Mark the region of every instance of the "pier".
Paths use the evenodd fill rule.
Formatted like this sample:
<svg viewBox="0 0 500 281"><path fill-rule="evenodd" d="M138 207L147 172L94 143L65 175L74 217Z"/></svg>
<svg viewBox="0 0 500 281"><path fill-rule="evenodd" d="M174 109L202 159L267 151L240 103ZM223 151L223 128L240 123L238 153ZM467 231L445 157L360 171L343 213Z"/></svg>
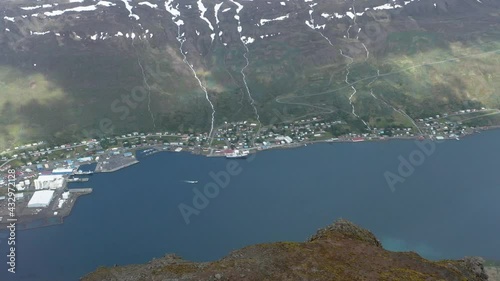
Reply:
<svg viewBox="0 0 500 281"><path fill-rule="evenodd" d="M105 173L114 172L119 170L136 164L140 162L134 157L126 156L113 156L111 157L110 157L105 160L98 162L98 163L95 170L96 173Z"/></svg>
<svg viewBox="0 0 500 281"><path fill-rule="evenodd" d="M69 178L68 177L67 182L85 182L89 181L89 178Z"/></svg>
<svg viewBox="0 0 500 281"><path fill-rule="evenodd" d="M92 192L94 190L91 188L75 188L73 189L72 189L67 190L71 193L78 193L82 195L84 194L88 194Z"/></svg>

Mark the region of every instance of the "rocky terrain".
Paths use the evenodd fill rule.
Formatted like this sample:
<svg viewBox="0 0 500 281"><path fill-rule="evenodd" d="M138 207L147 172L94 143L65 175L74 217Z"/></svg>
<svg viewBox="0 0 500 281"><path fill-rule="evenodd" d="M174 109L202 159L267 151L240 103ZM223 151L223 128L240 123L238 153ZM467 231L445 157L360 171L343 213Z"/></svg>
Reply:
<svg viewBox="0 0 500 281"><path fill-rule="evenodd" d="M467 257L461 260L446 260L435 262L429 261L412 252L391 252L383 249L381 244L372 233L346 220L338 220L333 224L320 230L307 241L302 243L292 242L282 242L249 246L231 253L223 259L217 261L201 263L190 262L174 255L168 255L144 265L117 266L109 268L100 268L81 279L85 281L124 281L147 280L291 280L408 280L468 280L472 281L489 280L486 271L481 258Z"/></svg>
<svg viewBox="0 0 500 281"><path fill-rule="evenodd" d="M266 124L278 114L288 122L312 114L347 123L352 131L362 131L369 127L412 126L411 118L421 118L459 109L500 107L498 91L500 36L498 32L500 2L492 0L287 0L280 1L206 0L39 0L9 0L0 2L0 92L0 149L31 140L53 140L59 143L89 137L136 131L160 131L164 130L210 132L225 122L249 120Z"/></svg>

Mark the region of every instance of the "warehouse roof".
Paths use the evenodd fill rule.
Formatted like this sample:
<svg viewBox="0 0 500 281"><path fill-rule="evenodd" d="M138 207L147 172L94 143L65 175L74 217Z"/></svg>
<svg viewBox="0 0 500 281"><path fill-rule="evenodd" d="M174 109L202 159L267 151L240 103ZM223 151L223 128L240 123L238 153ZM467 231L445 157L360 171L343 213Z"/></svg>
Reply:
<svg viewBox="0 0 500 281"><path fill-rule="evenodd" d="M28 204L27 207L31 208L42 207L47 207L50 203L52 199L54 194L54 190L44 190L40 191L36 191L33 195Z"/></svg>

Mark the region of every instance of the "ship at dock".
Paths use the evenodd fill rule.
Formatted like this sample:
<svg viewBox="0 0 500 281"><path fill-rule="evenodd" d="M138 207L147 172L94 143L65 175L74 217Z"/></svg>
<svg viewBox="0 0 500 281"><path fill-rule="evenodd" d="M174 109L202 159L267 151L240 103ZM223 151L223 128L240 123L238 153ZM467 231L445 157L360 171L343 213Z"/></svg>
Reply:
<svg viewBox="0 0 500 281"><path fill-rule="evenodd" d="M239 150L235 150L231 152L225 154L225 157L228 159L246 159L249 154L249 152L244 150L242 151Z"/></svg>
<svg viewBox="0 0 500 281"><path fill-rule="evenodd" d="M85 182L89 181L89 178L85 177L81 178L82 177L70 177L72 178L68 178L67 181L68 182Z"/></svg>
<svg viewBox="0 0 500 281"><path fill-rule="evenodd" d="M141 156L149 156L158 152L158 150L153 148L149 148L151 149L147 149L141 152L140 155Z"/></svg>
<svg viewBox="0 0 500 281"><path fill-rule="evenodd" d="M79 170L75 172L74 175L91 175L95 172L91 171L85 171Z"/></svg>

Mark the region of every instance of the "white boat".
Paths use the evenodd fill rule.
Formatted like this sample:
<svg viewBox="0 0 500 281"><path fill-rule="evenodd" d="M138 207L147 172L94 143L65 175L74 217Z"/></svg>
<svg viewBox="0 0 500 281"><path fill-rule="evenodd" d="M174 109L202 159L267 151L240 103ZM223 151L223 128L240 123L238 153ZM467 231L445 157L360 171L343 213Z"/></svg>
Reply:
<svg viewBox="0 0 500 281"><path fill-rule="evenodd" d="M91 171L86 171L79 170L73 174L80 175L91 175L95 172Z"/></svg>
<svg viewBox="0 0 500 281"><path fill-rule="evenodd" d="M225 156L226 158L231 159L243 159L247 157L249 153L250 152L246 151L235 150L231 153L226 153Z"/></svg>
<svg viewBox="0 0 500 281"><path fill-rule="evenodd" d="M199 181L190 180L186 180L183 182L191 184L197 184L198 182Z"/></svg>

